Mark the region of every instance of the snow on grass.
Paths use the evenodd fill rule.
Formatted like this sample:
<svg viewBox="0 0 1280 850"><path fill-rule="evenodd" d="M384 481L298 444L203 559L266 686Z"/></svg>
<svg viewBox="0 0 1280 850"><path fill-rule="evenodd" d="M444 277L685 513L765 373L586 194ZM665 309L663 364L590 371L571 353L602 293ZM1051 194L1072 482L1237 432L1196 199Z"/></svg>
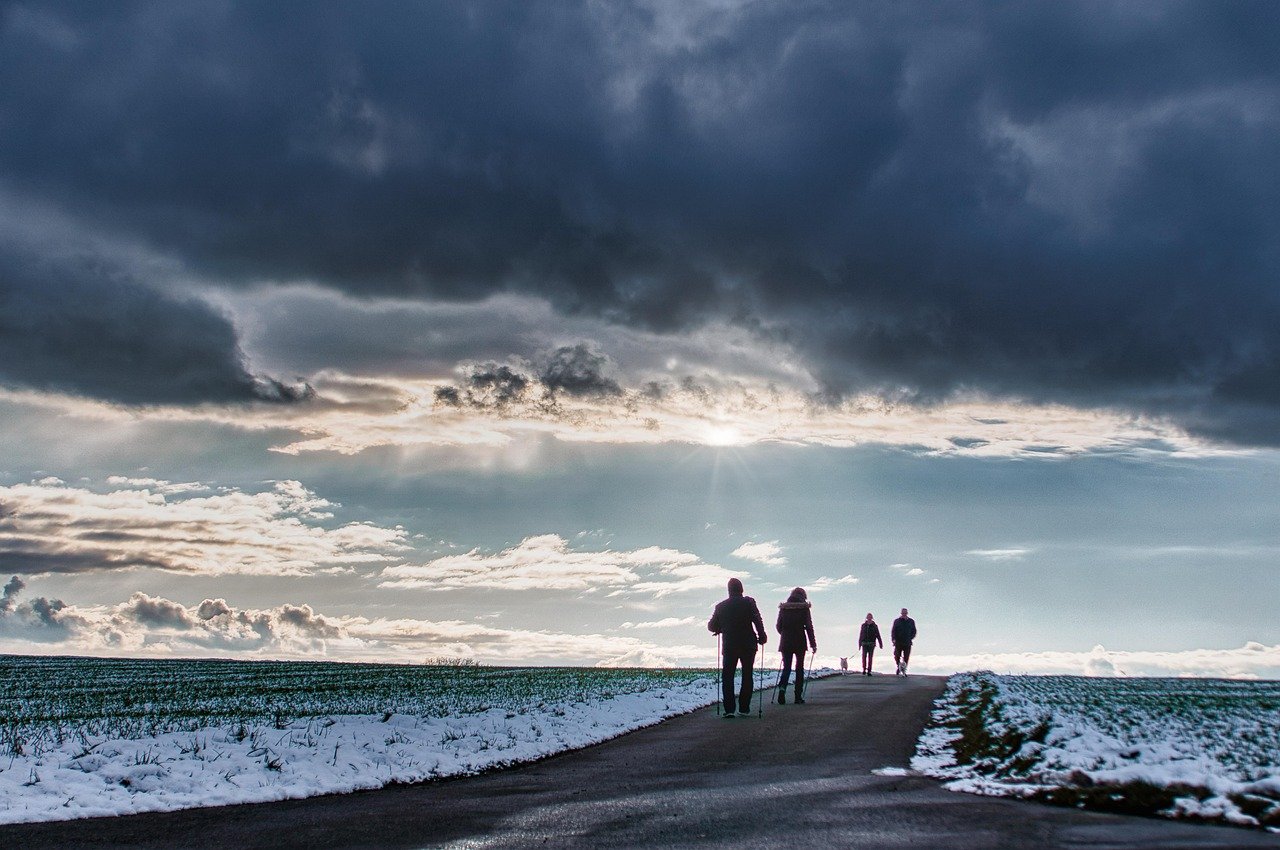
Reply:
<svg viewBox="0 0 1280 850"><path fill-rule="evenodd" d="M295 798L470 774L593 744L714 702L715 688L706 670L535 669L200 661L146 661L0 657L0 823L53 820Z"/></svg>
<svg viewBox="0 0 1280 850"><path fill-rule="evenodd" d="M1280 683L1208 679L1111 679L1062 676L1003 676L982 672L952 676L917 747L912 768L947 781L949 789L982 794L1025 796L1057 803L1109 810L1231 823L1244 826L1280 827Z"/></svg>

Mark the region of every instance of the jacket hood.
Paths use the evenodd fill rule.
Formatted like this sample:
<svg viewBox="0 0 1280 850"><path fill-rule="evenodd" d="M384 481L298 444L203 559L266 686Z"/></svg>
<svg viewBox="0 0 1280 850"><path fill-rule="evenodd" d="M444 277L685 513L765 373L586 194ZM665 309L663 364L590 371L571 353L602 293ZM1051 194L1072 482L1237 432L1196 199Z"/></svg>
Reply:
<svg viewBox="0 0 1280 850"><path fill-rule="evenodd" d="M803 602L787 602L779 603L779 610L789 610L806 609L811 608L811 603L807 601Z"/></svg>

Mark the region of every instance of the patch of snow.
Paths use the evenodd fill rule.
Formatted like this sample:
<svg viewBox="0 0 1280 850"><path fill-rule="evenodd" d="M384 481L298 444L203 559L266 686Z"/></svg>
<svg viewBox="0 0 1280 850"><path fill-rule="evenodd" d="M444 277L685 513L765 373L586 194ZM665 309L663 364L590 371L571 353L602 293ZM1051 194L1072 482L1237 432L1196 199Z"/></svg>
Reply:
<svg viewBox="0 0 1280 850"><path fill-rule="evenodd" d="M269 724L244 727L209 727L132 740L104 736L71 738L36 755L14 755L0 760L0 824L173 810L193 807L284 800L469 774L587 746L707 705L708 688L657 688L583 702L550 702L516 711L495 708L480 713L442 717L345 715L301 719L281 729Z"/></svg>
<svg viewBox="0 0 1280 850"><path fill-rule="evenodd" d="M899 767L889 766L874 769L870 772L874 775L892 777L902 777L909 776L911 772L907 769Z"/></svg>
<svg viewBox="0 0 1280 850"><path fill-rule="evenodd" d="M1058 789L1114 787L1121 796L1125 786L1141 783L1159 788L1195 789L1196 796L1179 796L1160 815L1211 820L1259 827L1259 819L1241 810L1238 799L1262 806L1268 822L1280 815L1280 683L1174 679L1094 679L1060 676L1000 676L985 672L953 675L919 741L911 765L914 770L946 781L948 789L986 795L1033 796ZM956 749L961 743L960 720L979 715L991 743L961 763Z"/></svg>

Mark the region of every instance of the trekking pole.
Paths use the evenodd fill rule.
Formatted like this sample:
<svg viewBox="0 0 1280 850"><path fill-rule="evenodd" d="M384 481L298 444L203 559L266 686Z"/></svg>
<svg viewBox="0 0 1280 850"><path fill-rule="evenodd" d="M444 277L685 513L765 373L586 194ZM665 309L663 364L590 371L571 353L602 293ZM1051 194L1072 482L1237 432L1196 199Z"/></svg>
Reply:
<svg viewBox="0 0 1280 850"><path fill-rule="evenodd" d="M722 674L721 647L721 635L717 632L717 649L715 670L713 672L713 678L717 716L721 716L722 694Z"/></svg>
<svg viewBox="0 0 1280 850"><path fill-rule="evenodd" d="M816 652L811 652L809 660L808 669L802 689L802 697L807 694L811 679L814 659L816 656Z"/></svg>
<svg viewBox="0 0 1280 850"><path fill-rule="evenodd" d="M763 715L763 668L758 668L756 672L757 678L759 683L758 687L759 693L759 700L758 717L762 719Z"/></svg>

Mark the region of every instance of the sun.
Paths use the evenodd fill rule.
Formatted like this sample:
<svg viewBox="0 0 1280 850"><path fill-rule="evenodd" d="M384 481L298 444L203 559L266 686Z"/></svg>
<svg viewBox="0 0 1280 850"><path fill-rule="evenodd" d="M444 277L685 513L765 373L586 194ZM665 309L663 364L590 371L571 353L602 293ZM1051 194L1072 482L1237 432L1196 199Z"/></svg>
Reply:
<svg viewBox="0 0 1280 850"><path fill-rule="evenodd" d="M705 428L703 439L707 445L720 447L741 445L747 441L737 427L725 425L709 425Z"/></svg>

